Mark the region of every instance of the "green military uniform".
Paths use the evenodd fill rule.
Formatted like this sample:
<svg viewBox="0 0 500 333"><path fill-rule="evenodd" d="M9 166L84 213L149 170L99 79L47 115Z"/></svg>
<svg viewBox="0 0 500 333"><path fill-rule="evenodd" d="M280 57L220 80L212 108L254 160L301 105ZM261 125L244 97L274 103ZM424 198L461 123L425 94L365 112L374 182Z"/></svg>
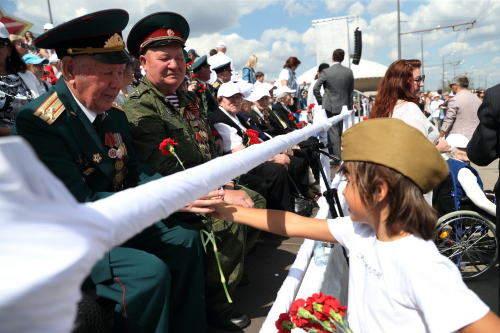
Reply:
<svg viewBox="0 0 500 333"><path fill-rule="evenodd" d="M113 329L117 332L194 332L205 332L205 319L203 271L203 254L198 232L194 227L174 219L168 219L157 223L105 255L92 270L91 277L98 295L113 300L117 303ZM99 126L92 124L65 83L61 78L49 91L25 106L18 114L11 134L23 136L33 147L42 161L66 186L79 202L94 201L111 195L123 189L136 186L162 177L139 160L133 149L127 117L122 110L112 108L97 116L101 120ZM62 60L68 50L100 49L104 45L112 45L112 52L107 54L97 53L93 61L125 63L129 57L122 53L125 46L119 33L128 23L128 13L121 10L110 10L93 13L63 24L40 36L34 44L39 47L50 48L57 39L56 52ZM99 34L97 44L92 36L85 35L89 30ZM102 28L107 27L112 31L108 36ZM108 22L112 25L121 22L121 27L109 27ZM79 38L76 42L78 48L74 47L72 38ZM109 43L98 42L101 37ZM72 33L66 32L69 25Z"/></svg>
<svg viewBox="0 0 500 333"><path fill-rule="evenodd" d="M181 91L176 91L180 106L179 110L144 76L141 84L128 97L124 104L124 109L130 122L133 147L138 153L140 159L164 176L183 170L175 156L162 154L158 147L161 142L167 138L174 139L178 144L175 148L178 156L186 168L199 165L217 156L213 138L209 130L207 143L198 141L200 127L195 123L199 122L203 128L208 128L208 122L202 117L196 120L189 120L185 113L194 104L188 95ZM245 226L223 220L213 219L213 228L217 241L222 269L227 280L230 292L234 290L241 278L243 269L245 246L252 246L258 237L259 232L250 232L247 239ZM220 277L213 252L209 252L207 260L206 290L207 296L207 307L209 311L219 311L225 308L228 304L222 288ZM245 189L257 208L265 208L265 199L255 192ZM201 214L194 219L189 219L199 228L204 228L205 218Z"/></svg>
<svg viewBox="0 0 500 333"><path fill-rule="evenodd" d="M218 79L217 79L212 86L214 91L215 96L217 96L217 94L218 90L223 83Z"/></svg>
<svg viewBox="0 0 500 333"><path fill-rule="evenodd" d="M214 112L217 107L216 97L216 91L213 86L209 84L196 79L197 83L197 88L195 92L198 98L200 98L200 104L201 110L206 118Z"/></svg>

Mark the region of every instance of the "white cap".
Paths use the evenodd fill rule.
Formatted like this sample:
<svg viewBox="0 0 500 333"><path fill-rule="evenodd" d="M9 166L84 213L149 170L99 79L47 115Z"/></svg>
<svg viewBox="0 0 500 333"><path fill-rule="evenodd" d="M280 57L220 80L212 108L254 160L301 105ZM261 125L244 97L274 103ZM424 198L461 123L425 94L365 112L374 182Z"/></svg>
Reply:
<svg viewBox="0 0 500 333"><path fill-rule="evenodd" d="M44 26L44 30L49 30L55 27L53 25L52 23L46 23Z"/></svg>
<svg viewBox="0 0 500 333"><path fill-rule="evenodd" d="M251 96L252 91L254 87L253 84L251 84L243 80L242 80L237 83L239 87L240 91L243 95L246 100L248 100L249 96Z"/></svg>
<svg viewBox="0 0 500 333"><path fill-rule="evenodd" d="M9 38L9 33L4 24L0 22L0 38Z"/></svg>
<svg viewBox="0 0 500 333"><path fill-rule="evenodd" d="M266 88L268 87L262 88L262 85L259 86L253 91L251 95L247 98L245 99L251 102L255 102L259 100L263 97L266 96L271 97L269 93L269 90L271 90Z"/></svg>
<svg viewBox="0 0 500 333"><path fill-rule="evenodd" d="M230 97L236 94L242 94L237 84L233 82L226 82L228 83L223 83L218 90L217 95L217 97Z"/></svg>
<svg viewBox="0 0 500 333"><path fill-rule="evenodd" d="M442 97L438 94L435 94L433 97L433 98L440 97L438 98Z"/></svg>
<svg viewBox="0 0 500 333"><path fill-rule="evenodd" d="M49 58L49 63L52 63L60 61L60 60L57 55L56 53L52 53Z"/></svg>
<svg viewBox="0 0 500 333"><path fill-rule="evenodd" d="M226 44L222 41L220 41L218 42L216 47L219 48L226 48Z"/></svg>
<svg viewBox="0 0 500 333"><path fill-rule="evenodd" d="M274 95L277 96L278 96L284 93L293 93L296 91L291 89L286 86L280 86L274 91Z"/></svg>
<svg viewBox="0 0 500 333"><path fill-rule="evenodd" d="M461 148L466 148L469 142L469 140L462 134L451 134L445 138L446 142L452 147Z"/></svg>

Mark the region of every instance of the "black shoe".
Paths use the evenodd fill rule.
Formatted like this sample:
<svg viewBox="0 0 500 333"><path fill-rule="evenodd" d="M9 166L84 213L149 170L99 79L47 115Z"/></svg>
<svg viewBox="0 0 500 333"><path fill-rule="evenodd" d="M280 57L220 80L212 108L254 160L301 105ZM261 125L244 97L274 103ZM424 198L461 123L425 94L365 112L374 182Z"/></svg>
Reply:
<svg viewBox="0 0 500 333"><path fill-rule="evenodd" d="M237 286L238 287L243 287L248 285L249 283L250 285L250 280L248 275L247 274L243 274L241 279Z"/></svg>
<svg viewBox="0 0 500 333"><path fill-rule="evenodd" d="M248 326L251 322L249 318L244 314L236 310L231 306L219 312L213 313L207 313L207 321L210 326L223 330L229 331L233 331L242 329Z"/></svg>

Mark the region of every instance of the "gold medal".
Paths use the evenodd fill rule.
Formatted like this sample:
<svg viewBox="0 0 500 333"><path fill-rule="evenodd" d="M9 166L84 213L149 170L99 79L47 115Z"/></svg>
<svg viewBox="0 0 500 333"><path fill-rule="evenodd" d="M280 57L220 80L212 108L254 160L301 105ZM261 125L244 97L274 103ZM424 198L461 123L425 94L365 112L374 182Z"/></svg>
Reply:
<svg viewBox="0 0 500 333"><path fill-rule="evenodd" d="M123 180L124 176L122 172L120 171L119 173L118 171L115 175L115 180L117 183L121 183Z"/></svg>
<svg viewBox="0 0 500 333"><path fill-rule="evenodd" d="M122 170L124 164L123 163L121 160L117 160L115 164L115 169L119 171Z"/></svg>

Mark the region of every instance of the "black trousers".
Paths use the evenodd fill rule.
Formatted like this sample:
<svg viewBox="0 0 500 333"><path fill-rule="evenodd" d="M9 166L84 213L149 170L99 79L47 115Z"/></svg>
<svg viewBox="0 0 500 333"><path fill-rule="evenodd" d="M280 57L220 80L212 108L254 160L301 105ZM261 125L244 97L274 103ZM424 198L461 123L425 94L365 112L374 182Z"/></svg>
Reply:
<svg viewBox="0 0 500 333"><path fill-rule="evenodd" d="M259 193L258 187L263 188L264 181L267 186L267 193L265 197L267 201L267 209L273 209L293 212L293 206L291 197L287 172L282 166L276 163L266 161L255 168L249 171L250 177L246 175L241 175L241 181L249 186L249 188Z"/></svg>

